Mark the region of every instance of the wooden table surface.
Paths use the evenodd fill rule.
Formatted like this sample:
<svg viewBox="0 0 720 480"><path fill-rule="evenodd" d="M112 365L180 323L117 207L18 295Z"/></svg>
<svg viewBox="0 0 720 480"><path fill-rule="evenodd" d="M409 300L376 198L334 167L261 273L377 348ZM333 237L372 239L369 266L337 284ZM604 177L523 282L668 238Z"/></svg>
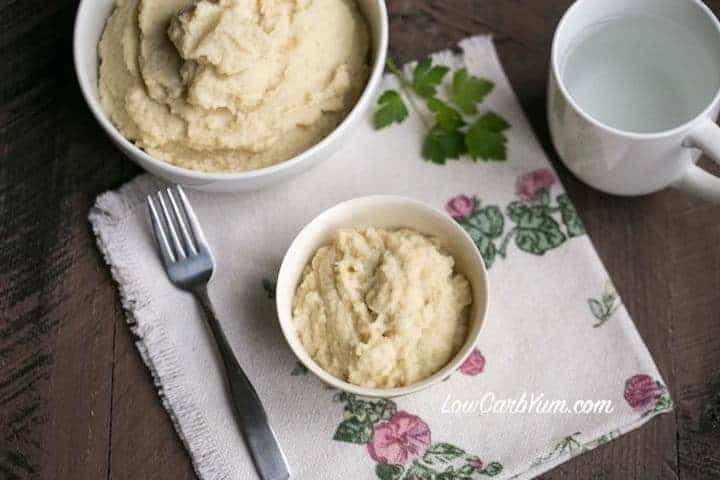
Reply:
<svg viewBox="0 0 720 480"><path fill-rule="evenodd" d="M71 58L71 33L77 0L0 0L0 306L0 479L194 479L191 464L162 407L148 373L135 349L109 273L96 248L85 216L97 194L125 183L140 172L110 144L91 116L76 85ZM670 191L632 200L606 196L579 183L559 164L550 144L544 113L545 86L552 31L571 0L389 0L392 56L404 62L454 45L465 36L493 32L502 61L524 108L582 216L591 237L670 388L677 406L674 413L660 416L641 429L564 464L544 478L681 479L720 478L720 426L702 412L713 407L720 417L720 386L712 386L720 364L720 208ZM720 0L707 3L720 14Z"/></svg>

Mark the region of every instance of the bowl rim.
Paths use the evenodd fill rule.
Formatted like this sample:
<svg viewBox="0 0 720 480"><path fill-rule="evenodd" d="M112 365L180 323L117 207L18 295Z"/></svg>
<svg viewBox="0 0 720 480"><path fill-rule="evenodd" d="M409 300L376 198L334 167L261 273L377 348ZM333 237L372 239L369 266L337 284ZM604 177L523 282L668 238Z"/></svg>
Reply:
<svg viewBox="0 0 720 480"><path fill-rule="evenodd" d="M328 385L343 391L361 396L375 398L391 398L408 395L426 389L443 381L453 374L467 359L475 349L479 339L486 327L490 302L488 274L485 262L470 236L457 222L444 212L422 201L398 195L370 195L355 198L341 202L323 211L316 216L301 229L290 244L283 259L278 275L276 292L282 291L281 286L290 281L287 271L291 256L299 243L311 228L322 223L335 212L342 209L357 208L378 203L392 202L423 210L451 226L451 230L469 246L480 267L479 273L483 284L484 307L476 310L475 315L480 324L475 335L469 333L462 347L448 363L429 377L407 386L390 388L371 388L355 385L333 376L314 361L307 352L299 339L292 323L292 299L290 299L290 315L286 316L280 309L280 303L276 300L276 310L279 324L286 342L297 359L310 371ZM286 290L294 296L297 284ZM474 293L476 285L472 285Z"/></svg>
<svg viewBox="0 0 720 480"><path fill-rule="evenodd" d="M240 172L205 172L177 166L153 157L122 135L106 114L100 104L91 94L90 81L81 67L79 59L81 50L86 47L78 36L84 9L96 0L81 0L76 12L73 31L73 60L76 76L83 96L94 117L108 135L123 148L132 153L143 167L148 164L167 173L190 181L213 182L248 180L270 176L292 169L297 165L309 160L336 141L364 112L372 100L384 74L389 42L389 25L386 0L372 0L379 6L379 38L374 42L372 51L376 56L369 78L362 93L346 117L327 135L320 141L301 153L282 162L258 169Z"/></svg>

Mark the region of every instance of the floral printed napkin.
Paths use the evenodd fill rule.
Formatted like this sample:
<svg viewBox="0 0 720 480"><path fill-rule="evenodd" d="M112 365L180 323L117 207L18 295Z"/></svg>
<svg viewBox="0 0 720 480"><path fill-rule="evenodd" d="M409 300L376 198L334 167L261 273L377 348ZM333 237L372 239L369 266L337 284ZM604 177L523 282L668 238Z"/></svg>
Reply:
<svg viewBox="0 0 720 480"><path fill-rule="evenodd" d="M461 42L463 54L438 53L434 61L494 81L495 88L482 105L507 119L507 162L474 162L466 158L439 165L421 159L422 112L414 112L401 124L374 132L370 120L336 156L299 178L265 191L241 195L189 193L220 263L210 291L232 345L263 400L297 479L467 480L487 478L530 478L639 426L673 406L660 375L583 229L582 223L534 137L503 72L489 37L476 37ZM491 303L488 322L476 351L455 375L440 385L414 395L391 400L368 400L328 389L296 363L278 328L273 303L274 278L284 253L299 229L324 209L349 198L378 193L411 196L447 210L472 236L489 266ZM99 198L90 215L101 248L117 282L140 353L154 377L163 402L191 456L198 476L204 480L257 478L228 405L219 361L193 298L173 288L164 275L150 234L143 198L161 184L147 174ZM385 88L398 88L395 78L387 77Z"/></svg>

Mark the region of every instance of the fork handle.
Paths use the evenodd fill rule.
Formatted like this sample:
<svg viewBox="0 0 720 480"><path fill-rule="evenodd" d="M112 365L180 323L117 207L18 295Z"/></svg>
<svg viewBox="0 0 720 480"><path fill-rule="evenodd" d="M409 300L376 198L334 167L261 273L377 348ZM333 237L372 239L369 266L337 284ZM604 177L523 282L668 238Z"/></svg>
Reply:
<svg viewBox="0 0 720 480"><path fill-rule="evenodd" d="M224 366L232 401L234 414L250 453L258 473L263 480L287 480L290 476L286 459L274 433L271 428L264 408L253 386L239 364L217 318L206 286L197 289L193 292L198 299L205 314L206 319L216 341Z"/></svg>

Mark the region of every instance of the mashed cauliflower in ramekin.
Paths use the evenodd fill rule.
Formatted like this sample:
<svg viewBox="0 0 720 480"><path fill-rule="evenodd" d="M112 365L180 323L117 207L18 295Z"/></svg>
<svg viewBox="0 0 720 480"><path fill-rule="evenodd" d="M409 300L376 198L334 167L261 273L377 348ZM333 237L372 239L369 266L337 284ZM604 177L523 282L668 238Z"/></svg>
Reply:
<svg viewBox="0 0 720 480"><path fill-rule="evenodd" d="M409 229L389 230L370 228L351 228L337 231L330 244L319 249L305 269L293 300L293 324L302 343L314 361L331 374L352 384L372 388L392 388L410 385L432 375L446 365L456 354L466 339L472 294L468 280L454 270L454 259L446 253L436 240Z"/></svg>

